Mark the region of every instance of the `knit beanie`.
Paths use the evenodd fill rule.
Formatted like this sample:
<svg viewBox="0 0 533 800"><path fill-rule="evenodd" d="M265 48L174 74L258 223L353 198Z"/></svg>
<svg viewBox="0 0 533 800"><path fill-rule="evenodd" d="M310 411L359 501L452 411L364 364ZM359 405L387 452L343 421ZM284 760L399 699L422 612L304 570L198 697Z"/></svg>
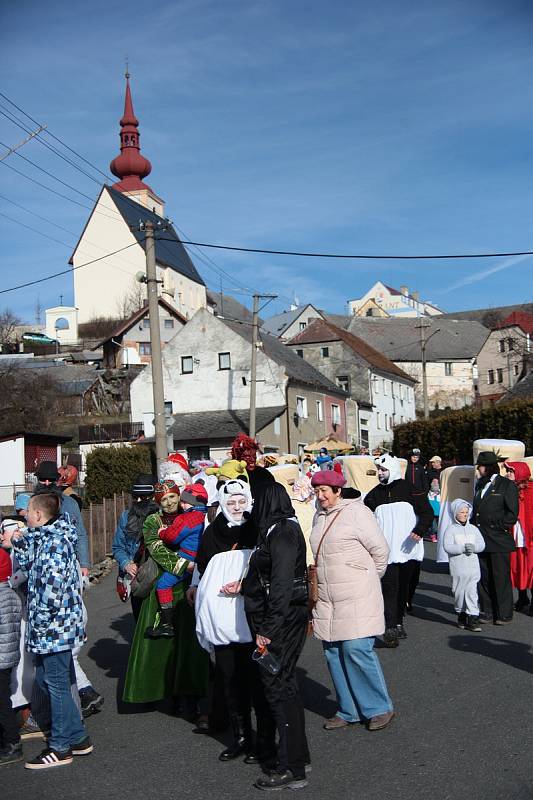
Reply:
<svg viewBox="0 0 533 800"><path fill-rule="evenodd" d="M11 559L6 550L0 548L0 583L7 582L10 577L12 573L12 566Z"/></svg>
<svg viewBox="0 0 533 800"><path fill-rule="evenodd" d="M35 471L35 475L40 482L48 481L52 482L56 482L58 480L59 476L58 468L56 463L52 461L44 461L40 463Z"/></svg>
<svg viewBox="0 0 533 800"><path fill-rule="evenodd" d="M206 506L208 501L208 494L204 485L199 482L185 486L180 495L180 501L187 503L193 506Z"/></svg>

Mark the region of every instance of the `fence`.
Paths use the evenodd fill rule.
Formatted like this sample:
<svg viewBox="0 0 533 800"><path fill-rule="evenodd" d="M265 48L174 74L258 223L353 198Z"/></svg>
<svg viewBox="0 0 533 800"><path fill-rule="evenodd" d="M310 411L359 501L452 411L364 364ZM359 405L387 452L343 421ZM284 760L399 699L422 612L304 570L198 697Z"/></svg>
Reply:
<svg viewBox="0 0 533 800"><path fill-rule="evenodd" d="M88 508L83 508L82 515L88 536L90 560L93 564L102 560L111 553L111 545L120 515L128 507L128 497L126 493L122 493L109 498L103 498L102 504L89 504Z"/></svg>

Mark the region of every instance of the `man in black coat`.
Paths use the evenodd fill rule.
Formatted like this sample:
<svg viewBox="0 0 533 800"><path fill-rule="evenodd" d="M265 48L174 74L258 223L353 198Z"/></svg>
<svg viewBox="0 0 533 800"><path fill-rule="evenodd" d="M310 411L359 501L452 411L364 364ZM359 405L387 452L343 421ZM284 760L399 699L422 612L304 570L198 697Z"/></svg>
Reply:
<svg viewBox="0 0 533 800"><path fill-rule="evenodd" d="M514 482L500 475L497 455L489 450L479 453L476 465L480 476L476 488L473 505L472 521L480 530L485 541L485 549L479 556L481 576L478 588L482 621L491 618L497 626L511 622L513 614L513 596L510 572L510 553L515 550L515 542L511 531L518 518L519 504L518 490Z"/></svg>
<svg viewBox="0 0 533 800"><path fill-rule="evenodd" d="M429 480L421 458L421 452L419 448L414 448L408 452L408 463L405 476L405 480L409 483L412 489L415 494L423 494L427 495L429 490Z"/></svg>
<svg viewBox="0 0 533 800"><path fill-rule="evenodd" d="M409 503L413 508L417 520L410 537L416 542L423 538L429 530L433 521L433 510L427 498L427 494L415 492L407 480L401 478L400 461L393 456L385 455L375 459L380 483L366 495L364 502L373 512L381 504L390 504ZM390 563L381 580L384 604L386 630L383 639L385 646L393 648L398 646L399 638L407 638L403 623L406 606L416 588L420 571L420 562L413 559L400 563ZM386 538L388 531L384 531Z"/></svg>

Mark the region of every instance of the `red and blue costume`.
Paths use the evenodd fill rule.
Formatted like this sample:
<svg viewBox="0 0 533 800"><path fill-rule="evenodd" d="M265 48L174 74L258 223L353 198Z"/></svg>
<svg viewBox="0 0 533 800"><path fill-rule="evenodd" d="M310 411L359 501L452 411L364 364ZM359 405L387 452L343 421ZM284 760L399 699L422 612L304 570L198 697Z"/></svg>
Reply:
<svg viewBox="0 0 533 800"><path fill-rule="evenodd" d="M170 526L161 529L158 536L168 548L178 553L180 557L184 558L191 562L195 562L201 537L203 532L207 510L206 505L195 505L177 516ZM172 588L178 583L186 579L188 573L178 576L165 571L156 582L156 593L161 606L172 604L173 598Z"/></svg>

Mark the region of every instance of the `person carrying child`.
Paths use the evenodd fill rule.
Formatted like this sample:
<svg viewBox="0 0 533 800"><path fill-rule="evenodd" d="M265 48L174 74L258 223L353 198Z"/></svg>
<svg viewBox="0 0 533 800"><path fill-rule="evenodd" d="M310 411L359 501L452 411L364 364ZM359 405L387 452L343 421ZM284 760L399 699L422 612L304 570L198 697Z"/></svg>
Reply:
<svg viewBox="0 0 533 800"><path fill-rule="evenodd" d="M56 493L42 493L31 497L27 515L28 531L14 535L11 541L12 549L20 567L28 576L28 593L26 639L26 648L35 655L36 669L35 679L39 686L49 696L51 712L51 730L47 747L34 759L25 763L27 769L45 769L71 764L74 756L85 756L92 752L93 747L71 692L75 679L72 651L83 643L84 635L80 573L75 551L77 534L76 528L60 511L60 499Z"/></svg>
<svg viewBox="0 0 533 800"><path fill-rule="evenodd" d="M449 556L449 564L455 608L458 615L457 623L459 628L478 633L481 629L479 621L479 605L477 584L480 579L480 566L477 554L485 550L485 543L482 535L478 528L469 522L472 509L471 504L461 499L455 499L450 506L455 522L448 526L444 533L443 547Z"/></svg>
<svg viewBox="0 0 533 800"><path fill-rule="evenodd" d="M23 759L22 747L17 719L11 700L11 682L13 670L17 667L20 657L19 643L20 639L20 628L22 612L22 604L18 595L10 586L8 582L12 572L11 559L5 549L0 548L0 766L17 762Z"/></svg>
<svg viewBox="0 0 533 800"><path fill-rule="evenodd" d="M204 529L208 498L207 489L200 483L194 483L184 487L179 496L179 503L182 513L176 515L170 524L159 529L159 538L168 548L179 554L180 557L189 561L194 567L201 536ZM166 571L161 574L156 583L156 592L160 609L160 624L146 629L147 638L173 638L175 634L173 623L173 587L191 575L192 569L179 576ZM178 492L177 486L171 481L166 481L161 485L155 485L155 498L165 512L165 506Z"/></svg>

